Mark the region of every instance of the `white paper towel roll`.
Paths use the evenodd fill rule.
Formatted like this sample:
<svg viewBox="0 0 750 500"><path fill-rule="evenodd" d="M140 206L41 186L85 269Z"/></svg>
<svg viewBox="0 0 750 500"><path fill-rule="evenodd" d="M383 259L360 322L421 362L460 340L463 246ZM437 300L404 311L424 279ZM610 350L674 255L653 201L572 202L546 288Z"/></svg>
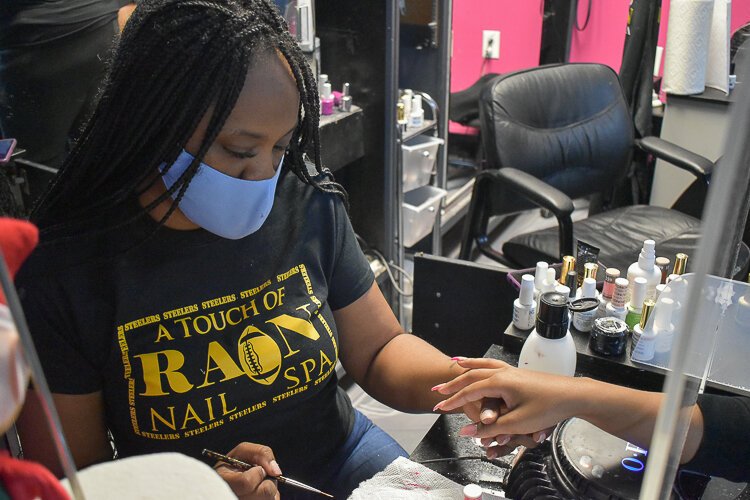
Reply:
<svg viewBox="0 0 750 500"><path fill-rule="evenodd" d="M709 44L705 86L712 87L718 89L728 94L729 90L730 44L730 40L731 0L715 0L714 4Z"/></svg>
<svg viewBox="0 0 750 500"><path fill-rule="evenodd" d="M684 95L702 93L705 87L706 69L713 8L713 0L671 0L669 14L663 86L663 90L668 93Z"/></svg>

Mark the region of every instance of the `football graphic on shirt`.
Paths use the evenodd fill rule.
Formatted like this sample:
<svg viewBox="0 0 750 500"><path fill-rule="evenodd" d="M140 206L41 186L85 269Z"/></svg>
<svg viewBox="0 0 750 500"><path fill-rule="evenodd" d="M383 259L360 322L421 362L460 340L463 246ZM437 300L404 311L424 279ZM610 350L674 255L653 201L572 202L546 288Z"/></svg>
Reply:
<svg viewBox="0 0 750 500"><path fill-rule="evenodd" d="M274 340L269 336L257 328L251 325L246 328L240 337L238 344L238 352L241 365L245 373L254 381L264 385L269 385L273 383L279 374L281 366L281 353L280 349Z"/></svg>

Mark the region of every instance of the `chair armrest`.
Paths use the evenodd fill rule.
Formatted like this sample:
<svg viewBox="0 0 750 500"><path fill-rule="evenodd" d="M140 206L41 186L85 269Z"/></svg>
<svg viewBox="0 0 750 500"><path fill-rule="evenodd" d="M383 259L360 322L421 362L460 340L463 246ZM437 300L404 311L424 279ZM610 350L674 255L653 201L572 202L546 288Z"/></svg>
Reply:
<svg viewBox="0 0 750 500"><path fill-rule="evenodd" d="M689 172L702 181L707 184L711 175L714 165L714 163L706 158L660 138L651 136L640 139L636 139L635 144L642 150L668 162L673 165Z"/></svg>
<svg viewBox="0 0 750 500"><path fill-rule="evenodd" d="M565 194L556 188L548 184L536 177L523 171L507 167L496 170L483 172L482 176L488 174L494 176L498 182L514 190L536 205L549 210L557 217L569 217L575 209L572 200Z"/></svg>
<svg viewBox="0 0 750 500"><path fill-rule="evenodd" d="M507 167L496 170L484 171L478 178L485 176L491 176L495 182L503 185L511 191L520 195L539 207L549 210L557 218L559 230L560 257L573 254L573 228L571 215L574 210L573 201L563 192L526 172Z"/></svg>

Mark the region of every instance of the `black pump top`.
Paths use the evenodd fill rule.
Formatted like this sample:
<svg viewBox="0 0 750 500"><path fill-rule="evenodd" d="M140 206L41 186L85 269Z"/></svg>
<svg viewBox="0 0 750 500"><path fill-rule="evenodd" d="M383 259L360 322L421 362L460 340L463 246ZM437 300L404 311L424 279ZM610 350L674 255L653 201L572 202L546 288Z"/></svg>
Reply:
<svg viewBox="0 0 750 500"><path fill-rule="evenodd" d="M558 339L563 338L567 334L569 321L568 308L568 297L562 293L556 292L548 292L542 294L536 324L536 330L539 335L548 339Z"/></svg>

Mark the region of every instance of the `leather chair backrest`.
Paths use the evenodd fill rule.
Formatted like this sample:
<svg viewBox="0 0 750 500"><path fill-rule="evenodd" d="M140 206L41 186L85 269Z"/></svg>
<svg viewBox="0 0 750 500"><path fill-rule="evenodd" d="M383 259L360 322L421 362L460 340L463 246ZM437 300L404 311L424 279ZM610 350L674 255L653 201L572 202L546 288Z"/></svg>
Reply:
<svg viewBox="0 0 750 500"><path fill-rule="evenodd" d="M615 181L626 174L634 142L633 123L617 75L610 67L598 64L561 64L538 67L499 76L484 87L480 100L480 117L483 141L489 168L510 167L525 171L562 191L573 199L611 189ZM493 214L511 213L529 207L517 197L494 196L493 207L488 207Z"/></svg>

